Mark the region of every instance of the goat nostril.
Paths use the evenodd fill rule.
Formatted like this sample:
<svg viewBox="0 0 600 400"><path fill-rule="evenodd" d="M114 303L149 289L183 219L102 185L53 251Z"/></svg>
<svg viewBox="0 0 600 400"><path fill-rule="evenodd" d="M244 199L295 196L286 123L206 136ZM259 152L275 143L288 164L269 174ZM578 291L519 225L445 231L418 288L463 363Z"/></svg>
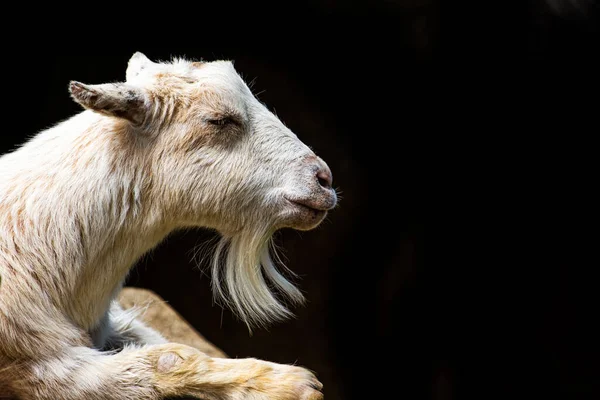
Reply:
<svg viewBox="0 0 600 400"><path fill-rule="evenodd" d="M328 173L324 171L319 171L316 176L319 183L322 187L327 188L331 188L332 183L332 179L331 174Z"/></svg>

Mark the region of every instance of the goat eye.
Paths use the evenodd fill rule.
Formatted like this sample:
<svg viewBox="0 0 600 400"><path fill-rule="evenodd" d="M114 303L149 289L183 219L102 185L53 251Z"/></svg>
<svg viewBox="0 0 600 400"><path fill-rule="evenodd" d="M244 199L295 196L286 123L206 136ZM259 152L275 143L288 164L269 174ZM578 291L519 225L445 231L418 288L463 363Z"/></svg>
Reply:
<svg viewBox="0 0 600 400"><path fill-rule="evenodd" d="M212 119L208 119L207 122L212 125L219 126L223 126L229 124L231 124L235 122L231 117L222 117L224 118Z"/></svg>

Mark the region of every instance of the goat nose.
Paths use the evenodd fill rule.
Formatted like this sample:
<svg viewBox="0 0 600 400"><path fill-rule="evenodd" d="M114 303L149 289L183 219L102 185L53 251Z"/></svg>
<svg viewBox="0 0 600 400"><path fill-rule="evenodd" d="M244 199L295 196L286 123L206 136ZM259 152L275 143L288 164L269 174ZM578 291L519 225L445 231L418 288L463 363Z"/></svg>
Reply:
<svg viewBox="0 0 600 400"><path fill-rule="evenodd" d="M316 176L319 183L322 187L326 189L330 189L332 186L332 175L331 171L327 168L320 168L317 172Z"/></svg>

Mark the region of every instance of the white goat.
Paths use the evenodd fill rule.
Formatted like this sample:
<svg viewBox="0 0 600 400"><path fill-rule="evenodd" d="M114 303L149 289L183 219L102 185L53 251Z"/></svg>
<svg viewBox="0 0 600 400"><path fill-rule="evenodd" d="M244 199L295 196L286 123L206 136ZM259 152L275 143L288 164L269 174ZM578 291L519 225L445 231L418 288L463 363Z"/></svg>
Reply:
<svg viewBox="0 0 600 400"><path fill-rule="evenodd" d="M175 229L205 226L219 231L222 238L215 250L212 279L214 292L251 327L286 318L291 313L269 289L268 281L287 299L297 304L303 300L301 293L276 270L269 254L272 233L284 226L306 231L317 226L338 201L328 166L260 103L228 61L195 62L179 59L163 63L153 62L138 52L129 61L125 82L95 85L70 82L70 95L87 110L36 135L19 149L0 157L0 398L39 399L157 399L182 395L208 399L322 399L321 383L305 368L253 359L214 359L188 346L167 342L160 334L127 315L114 300L131 266Z"/></svg>

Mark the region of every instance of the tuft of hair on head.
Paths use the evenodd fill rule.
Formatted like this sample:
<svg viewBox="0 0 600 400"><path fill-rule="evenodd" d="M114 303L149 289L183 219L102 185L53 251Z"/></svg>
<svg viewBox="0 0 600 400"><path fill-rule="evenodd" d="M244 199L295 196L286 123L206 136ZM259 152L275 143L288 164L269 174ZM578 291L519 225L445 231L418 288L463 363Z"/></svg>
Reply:
<svg viewBox="0 0 600 400"><path fill-rule="evenodd" d="M296 277L294 273L285 267L277 256L273 240L273 231L262 231L254 232L245 230L230 236L222 236L215 249L215 253L212 262L212 282L213 294L217 303L227 306L239 318L247 325L250 335L255 327L266 327L273 322L285 320L295 316L285 304L301 305L306 300L298 288L278 271L272 256L273 254L280 264L291 276ZM278 295L273 293L274 288Z"/></svg>

